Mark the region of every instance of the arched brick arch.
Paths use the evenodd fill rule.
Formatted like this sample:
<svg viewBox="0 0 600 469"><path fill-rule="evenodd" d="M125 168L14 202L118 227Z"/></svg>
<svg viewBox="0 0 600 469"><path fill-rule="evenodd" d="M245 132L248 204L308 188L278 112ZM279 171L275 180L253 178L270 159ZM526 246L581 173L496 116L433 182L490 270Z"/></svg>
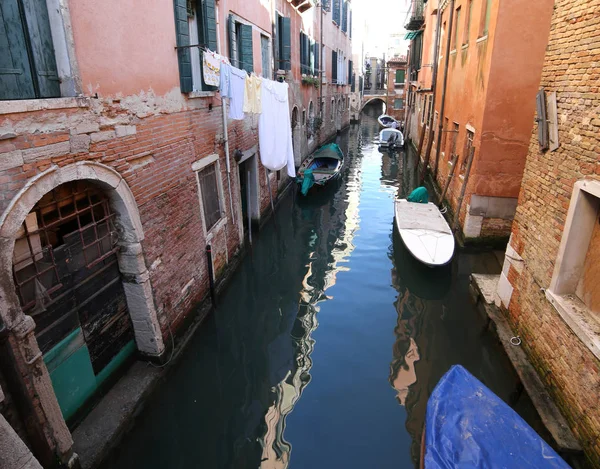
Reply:
<svg viewBox="0 0 600 469"><path fill-rule="evenodd" d="M141 242L145 238L136 202L126 181L113 169L101 164L92 162L79 162L65 167L54 166L30 179L14 198L0 217L0 321L9 332L9 342L15 359L14 366L23 380L33 406L38 432L46 443L46 447L64 461L72 454L72 437L65 423L52 386L51 380L34 333L35 323L31 317L23 313L15 289L12 272L12 257L18 233L26 217L45 194L64 183L79 180L88 181L101 187L110 199L111 206L116 215L116 222L119 233L119 246L118 261L129 310L132 320L137 348L142 354L152 357L159 357L164 351L164 344L153 300L152 289L143 256Z"/></svg>

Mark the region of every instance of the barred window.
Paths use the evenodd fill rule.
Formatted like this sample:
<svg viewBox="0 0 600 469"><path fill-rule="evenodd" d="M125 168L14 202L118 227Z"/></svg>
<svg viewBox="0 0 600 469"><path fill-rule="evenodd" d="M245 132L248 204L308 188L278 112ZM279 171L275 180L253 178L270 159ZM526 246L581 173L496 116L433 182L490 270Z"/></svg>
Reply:
<svg viewBox="0 0 600 469"><path fill-rule="evenodd" d="M208 165L204 168L197 172L198 182L200 187L201 197L201 201L205 224L207 233L213 228L221 218L222 213L219 193L217 165L216 162Z"/></svg>

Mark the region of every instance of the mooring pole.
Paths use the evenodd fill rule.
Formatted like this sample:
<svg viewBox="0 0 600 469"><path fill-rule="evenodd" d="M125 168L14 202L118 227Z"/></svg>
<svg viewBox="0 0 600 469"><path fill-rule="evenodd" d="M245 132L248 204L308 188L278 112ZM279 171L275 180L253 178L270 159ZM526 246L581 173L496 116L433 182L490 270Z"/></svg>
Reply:
<svg viewBox="0 0 600 469"><path fill-rule="evenodd" d="M211 246L209 243L206 247L206 252L208 264L209 283L211 300L214 308L216 308L216 298L215 291L214 276L212 260L212 251Z"/></svg>

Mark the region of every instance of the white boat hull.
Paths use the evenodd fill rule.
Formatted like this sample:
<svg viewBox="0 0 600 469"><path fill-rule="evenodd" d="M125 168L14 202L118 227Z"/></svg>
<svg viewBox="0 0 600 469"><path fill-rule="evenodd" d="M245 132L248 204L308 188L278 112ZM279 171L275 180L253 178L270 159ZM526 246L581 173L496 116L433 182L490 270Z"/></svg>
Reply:
<svg viewBox="0 0 600 469"><path fill-rule="evenodd" d="M425 264L432 267L445 265L450 262L454 254L455 242L451 229L437 207L432 203L424 204L408 202L404 199L398 199L395 204L395 224L406 247L416 259Z"/></svg>
<svg viewBox="0 0 600 469"><path fill-rule="evenodd" d="M404 147L404 140L402 132L396 129L385 129L379 132L379 144L381 147L388 148L389 146L389 140L391 135L393 135L397 138L394 142L394 147L399 148Z"/></svg>

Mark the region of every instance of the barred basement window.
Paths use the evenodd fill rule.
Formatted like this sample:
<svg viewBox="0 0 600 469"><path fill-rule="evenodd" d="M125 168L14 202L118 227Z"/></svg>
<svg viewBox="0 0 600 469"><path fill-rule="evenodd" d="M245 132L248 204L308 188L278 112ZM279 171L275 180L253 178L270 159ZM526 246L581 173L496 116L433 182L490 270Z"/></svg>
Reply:
<svg viewBox="0 0 600 469"><path fill-rule="evenodd" d="M223 193L220 175L220 167L217 154L207 157L193 164L192 169L196 171L202 217L204 222L205 232L208 234L218 223L224 217L223 202Z"/></svg>
<svg viewBox="0 0 600 469"><path fill-rule="evenodd" d="M467 130L466 135L465 145L465 149L462 164L461 162L460 173L462 175L465 173L467 161L469 158L470 153L473 146L474 132L470 130Z"/></svg>

